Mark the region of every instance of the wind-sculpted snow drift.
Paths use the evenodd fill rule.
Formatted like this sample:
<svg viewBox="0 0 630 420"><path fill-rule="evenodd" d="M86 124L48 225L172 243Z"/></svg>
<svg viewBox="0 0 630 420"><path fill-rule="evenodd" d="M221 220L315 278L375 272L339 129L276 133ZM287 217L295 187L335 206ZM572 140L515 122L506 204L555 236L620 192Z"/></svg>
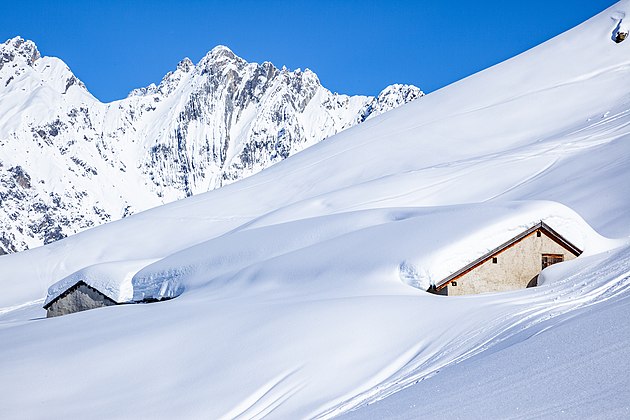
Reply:
<svg viewBox="0 0 630 420"><path fill-rule="evenodd" d="M157 85L134 90L126 99L104 104L94 98L61 60L53 57L42 57L34 43L17 37L0 44L0 214L0 249L11 252L51 242L81 230L174 200L214 189L255 173L338 132L420 97L424 94L414 86L397 84L386 88L376 97L339 95L322 87L316 75L310 71L279 69L268 62L262 64L248 63L223 46L215 47L196 65L186 58Z"/></svg>
<svg viewBox="0 0 630 420"><path fill-rule="evenodd" d="M0 399L5 417L79 417L90 411L95 417L262 418L329 418L359 407L358 418L402 415L413 418L443 414L447 417L542 417L591 415L620 418L630 410L628 363L630 356L627 320L630 295L630 219L628 189L630 170L630 45L610 38L618 22L610 17L630 12L630 1L625 0L581 25L525 53L386 114L362 123L242 181L110 223L37 249L0 257ZM579 258L543 270L539 287L511 292L459 297L434 296L421 290L444 273L543 219L585 251ZM124 283L127 297L179 296L162 303L115 306L44 320L41 307L47 289L57 281L96 272L99 281ZM389 396L380 405L361 407Z"/></svg>
<svg viewBox="0 0 630 420"><path fill-rule="evenodd" d="M288 288L297 282L304 288L310 287L307 282L314 272L323 279L315 287L320 288L324 279L347 278L342 284L331 283L330 288L336 292L351 284L348 272L365 282L372 277L375 284L405 266L417 275L412 280L414 287L425 290L440 280L540 221L544 221L581 249L597 241L598 237L579 216L560 205L544 202L526 203L451 206L446 208L432 207L428 209L409 208L365 210L312 218L257 228L253 227L219 237L171 255L136 272L132 280L135 300L172 298L191 288L195 288L227 278L249 282L251 278L273 278L275 283L285 283ZM338 250L350 250L360 248L362 252L345 252L340 256ZM433 239L429 241L418 238L418 231ZM404 278L401 271L397 280Z"/></svg>

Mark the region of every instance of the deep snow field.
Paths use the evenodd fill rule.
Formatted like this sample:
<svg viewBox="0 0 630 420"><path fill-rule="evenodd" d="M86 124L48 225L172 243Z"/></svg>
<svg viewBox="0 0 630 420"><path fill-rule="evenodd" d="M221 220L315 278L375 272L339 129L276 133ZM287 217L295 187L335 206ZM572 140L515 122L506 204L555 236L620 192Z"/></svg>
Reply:
<svg viewBox="0 0 630 420"><path fill-rule="evenodd" d="M342 414L351 418L491 418L574 417L621 418L630 416L630 174L630 41L613 42L616 29L627 28L630 0L624 0L583 24L523 54L332 137L256 175L223 188L157 208L85 232L41 248L0 257L0 405L3 418L327 418ZM585 251L579 258L544 270L539 287L511 292L459 297L435 296L424 291L427 287L542 219ZM123 298L178 297L161 303L116 306L48 319L42 307L48 288L60 280L65 285L88 273ZM62 289L53 285L49 299Z"/></svg>

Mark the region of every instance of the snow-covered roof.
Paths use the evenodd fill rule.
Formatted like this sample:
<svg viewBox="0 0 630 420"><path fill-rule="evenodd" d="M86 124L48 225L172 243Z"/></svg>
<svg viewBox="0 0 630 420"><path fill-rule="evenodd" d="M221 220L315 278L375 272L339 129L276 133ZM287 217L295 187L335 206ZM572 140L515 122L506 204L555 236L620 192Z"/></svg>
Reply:
<svg viewBox="0 0 630 420"><path fill-rule="evenodd" d="M258 277L273 278L277 282L293 282L295 278L308 279L323 276L335 280L334 288L338 288L345 279L362 279L366 292L385 289L393 277L407 284L424 290L519 234L543 221L578 248L582 250L590 239L600 237L574 211L558 203L538 201L491 204L473 204L432 208L388 208L344 213L267 226L250 228L214 239L176 253L142 269L133 277L134 300L177 296L187 289L210 283L238 279L246 284L253 284Z"/></svg>
<svg viewBox="0 0 630 420"><path fill-rule="evenodd" d="M495 250L521 234L542 223L548 226L579 249L583 250L591 238L599 237L581 217L569 208L558 203L538 201L540 202L516 202L490 205L486 204L458 206L450 211L447 207L444 212L435 218L431 217L428 235L431 239L418 257L411 260L417 268L418 275L407 279L412 285L424 289L456 273L461 269Z"/></svg>
<svg viewBox="0 0 630 420"><path fill-rule="evenodd" d="M83 282L102 293L109 298L118 303L122 303L130 301L133 296L133 292L131 284L131 280L134 274L139 270L155 261L155 259L150 259L146 260L137 260L109 262L86 267L68 276L49 287L47 297L43 305L46 306L78 283Z"/></svg>

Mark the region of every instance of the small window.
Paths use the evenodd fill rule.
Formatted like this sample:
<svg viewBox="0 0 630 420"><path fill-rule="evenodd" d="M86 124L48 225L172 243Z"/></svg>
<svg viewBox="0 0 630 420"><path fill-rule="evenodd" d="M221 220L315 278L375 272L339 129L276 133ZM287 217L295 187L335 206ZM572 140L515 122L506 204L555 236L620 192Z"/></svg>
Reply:
<svg viewBox="0 0 630 420"><path fill-rule="evenodd" d="M537 237L541 237L541 231L537 231L536 233Z"/></svg>
<svg viewBox="0 0 630 420"><path fill-rule="evenodd" d="M565 257L561 254L542 254L542 269L544 269L549 266L558 263L563 262L564 258Z"/></svg>
<svg viewBox="0 0 630 420"><path fill-rule="evenodd" d="M492 263L496 264L497 262L498 264L498 259L497 257L493 257L492 259Z"/></svg>
<svg viewBox="0 0 630 420"><path fill-rule="evenodd" d="M451 282L452 287L453 286L457 286L457 282L456 281L452 281L454 282Z"/></svg>

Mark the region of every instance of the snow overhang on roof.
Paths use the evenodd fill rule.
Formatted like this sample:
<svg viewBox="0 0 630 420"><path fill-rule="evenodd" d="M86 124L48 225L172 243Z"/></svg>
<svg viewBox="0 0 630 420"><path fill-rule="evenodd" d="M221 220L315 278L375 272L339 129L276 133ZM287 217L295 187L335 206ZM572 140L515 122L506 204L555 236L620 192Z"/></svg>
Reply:
<svg viewBox="0 0 630 420"><path fill-rule="evenodd" d="M68 276L49 287L47 297L44 303L44 308L46 308L70 289L80 283L84 283L98 291L110 299L117 303L121 303L130 302L133 297L132 278L134 274L144 267L156 261L156 259L148 259L146 260L136 260L111 262L93 265L82 269Z"/></svg>
<svg viewBox="0 0 630 420"><path fill-rule="evenodd" d="M522 235L526 235L542 226L547 234L577 255L583 251L596 252L599 245L607 241L591 228L579 215L569 208L559 203L547 201L530 201L526 202L502 202L471 204L433 209L433 213L425 216L418 222L417 242L411 242L404 263L400 270L401 281L419 289L426 290L432 286L440 286L473 265L518 239Z"/></svg>

